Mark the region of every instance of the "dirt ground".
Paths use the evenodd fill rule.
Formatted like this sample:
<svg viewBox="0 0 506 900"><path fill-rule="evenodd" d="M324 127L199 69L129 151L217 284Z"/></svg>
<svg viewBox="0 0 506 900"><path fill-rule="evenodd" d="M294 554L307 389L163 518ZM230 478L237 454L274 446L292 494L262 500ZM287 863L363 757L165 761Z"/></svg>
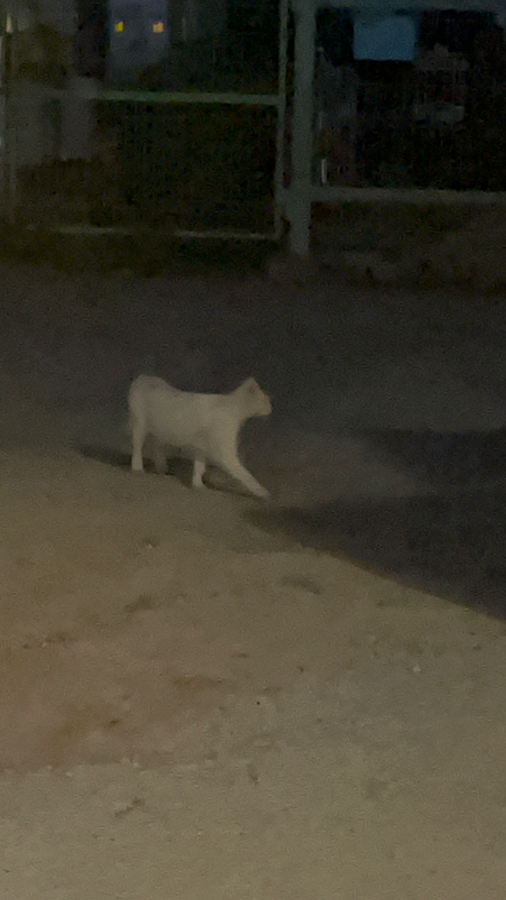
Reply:
<svg viewBox="0 0 506 900"><path fill-rule="evenodd" d="M0 895L7 900L140 900L401 900L499 900L506 884L506 364L506 304L444 294L368 291L335 285L284 286L257 275L168 276L146 279L88 274L78 279L29 264L0 267L0 379L2 406L0 490L2 635L0 647ZM167 477L129 472L125 395L130 379L141 371L156 372L184 389L227 390L252 373L273 396L274 414L245 428L242 456L274 498L265 504L241 494L215 472L205 493L191 491L185 461L174 460Z"/></svg>

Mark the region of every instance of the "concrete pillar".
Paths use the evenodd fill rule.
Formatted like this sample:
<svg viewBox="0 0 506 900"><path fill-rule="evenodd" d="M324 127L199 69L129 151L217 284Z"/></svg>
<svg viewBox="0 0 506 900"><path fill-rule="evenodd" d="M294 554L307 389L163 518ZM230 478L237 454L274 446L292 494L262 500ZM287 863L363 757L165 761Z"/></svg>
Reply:
<svg viewBox="0 0 506 900"><path fill-rule="evenodd" d="M300 256L307 256L309 251L311 212L311 198L313 155L313 119L316 25L316 7L315 0L293 0L293 7L295 23L294 58L294 86L292 152L292 174L287 207L287 213L290 224L290 252Z"/></svg>

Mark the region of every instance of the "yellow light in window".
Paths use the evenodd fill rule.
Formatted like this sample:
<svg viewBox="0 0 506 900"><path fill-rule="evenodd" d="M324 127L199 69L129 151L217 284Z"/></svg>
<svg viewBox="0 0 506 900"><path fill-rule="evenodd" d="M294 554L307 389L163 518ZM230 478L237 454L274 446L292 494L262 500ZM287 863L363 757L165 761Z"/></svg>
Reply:
<svg viewBox="0 0 506 900"><path fill-rule="evenodd" d="M12 16L9 14L7 15L6 24L6 32L11 35L14 31L14 27L13 20Z"/></svg>
<svg viewBox="0 0 506 900"><path fill-rule="evenodd" d="M124 32L124 23L123 21L119 21L114 24L114 28L115 32L120 33Z"/></svg>
<svg viewBox="0 0 506 900"><path fill-rule="evenodd" d="M164 21L158 21L153 23L152 27L153 33L160 34L164 32L165 30L165 26L163 22Z"/></svg>

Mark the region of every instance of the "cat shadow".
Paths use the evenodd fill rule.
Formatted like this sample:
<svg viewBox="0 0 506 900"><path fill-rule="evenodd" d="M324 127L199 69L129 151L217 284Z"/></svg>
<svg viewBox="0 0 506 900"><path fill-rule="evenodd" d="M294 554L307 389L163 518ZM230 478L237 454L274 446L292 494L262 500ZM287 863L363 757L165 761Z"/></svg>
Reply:
<svg viewBox="0 0 506 900"><path fill-rule="evenodd" d="M96 445L79 445L76 449L84 457L108 466L125 470L130 470L131 466L131 454L123 453L114 449ZM191 479L192 465L191 461L178 457L173 457L167 459L166 475L174 477L185 485L191 484ZM144 463L144 468L146 474L153 475L157 475L154 464L149 458L145 458ZM157 477L164 477L164 475L160 475Z"/></svg>
<svg viewBox="0 0 506 900"><path fill-rule="evenodd" d="M193 464L190 460L177 456L168 456L164 474L157 473L153 462L148 456L144 460L144 473L162 478L169 476L175 478L186 487L191 487ZM131 470L131 455L106 447L95 445L79 445L75 447L82 456L108 466L125 470ZM233 479L218 468L211 465L206 470L204 481L206 489L217 492L250 497L249 492Z"/></svg>

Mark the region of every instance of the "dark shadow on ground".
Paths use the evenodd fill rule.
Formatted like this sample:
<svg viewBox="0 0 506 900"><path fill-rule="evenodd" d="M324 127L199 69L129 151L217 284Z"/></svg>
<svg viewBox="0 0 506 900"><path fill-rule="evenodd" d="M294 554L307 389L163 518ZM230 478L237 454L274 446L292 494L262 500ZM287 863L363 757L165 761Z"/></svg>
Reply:
<svg viewBox="0 0 506 900"><path fill-rule="evenodd" d="M395 462L400 460L404 466L410 467L443 491L450 487L476 488L502 480L506 481L506 428L492 432L442 433L431 431L418 432L398 430L372 431L365 434L367 440L385 452Z"/></svg>
<svg viewBox="0 0 506 900"><path fill-rule="evenodd" d="M433 491L426 496L378 500L342 501L338 499L316 508L295 508L254 510L245 513L256 525L272 533L282 531L302 545L348 558L404 583L502 617L506 617L506 433L459 435L414 434L410 432L388 432L369 437L382 453L422 472L429 478Z"/></svg>
<svg viewBox="0 0 506 900"><path fill-rule="evenodd" d="M85 457L96 461L108 466L125 469L130 469L131 463L131 455L122 453L109 448L99 446L81 445L75 448ZM184 484L189 484L191 481L191 462L182 458L176 457L167 459L166 474L176 478ZM144 461L145 472L152 474L156 474L152 461L149 458Z"/></svg>
<svg viewBox="0 0 506 900"><path fill-rule="evenodd" d="M85 457L109 466L121 468L129 468L131 463L131 455L121 453L111 449L99 446L79 445L75 448L79 453Z"/></svg>
<svg viewBox="0 0 506 900"><path fill-rule="evenodd" d="M122 453L106 447L85 445L78 445L75 449L85 457L96 461L108 466L125 469L130 469L131 463L131 455ZM159 477L174 477L187 487L191 486L193 464L189 459L177 457L168 457L165 474L157 475L153 462L148 457L144 459L144 472ZM209 465L203 478L207 489L250 497L250 493L233 479L213 466Z"/></svg>

